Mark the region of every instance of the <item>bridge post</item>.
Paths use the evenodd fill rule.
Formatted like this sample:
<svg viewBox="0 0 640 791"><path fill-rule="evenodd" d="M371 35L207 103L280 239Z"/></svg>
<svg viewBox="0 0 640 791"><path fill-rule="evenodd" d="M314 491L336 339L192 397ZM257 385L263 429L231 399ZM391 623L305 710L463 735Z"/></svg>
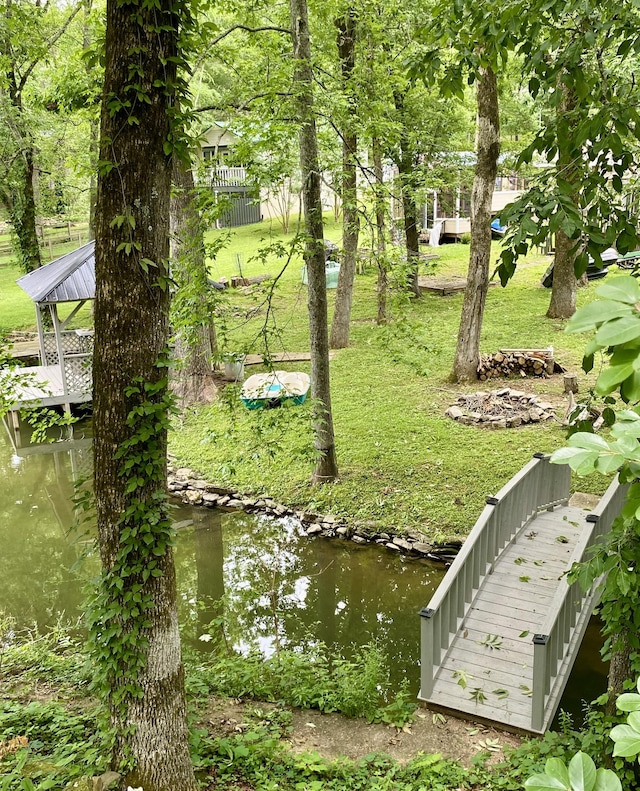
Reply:
<svg viewBox="0 0 640 791"><path fill-rule="evenodd" d="M548 664L547 659L549 635L536 634L533 639L534 649L532 701L531 727L533 731L540 732L543 730L545 706L545 701L548 681L547 666Z"/></svg>
<svg viewBox="0 0 640 791"><path fill-rule="evenodd" d="M425 699L429 698L432 694L434 681L434 669L435 657L440 657L440 638L439 629L434 629L434 620L435 610L428 608L424 608L420 611L421 621L421 681L420 698Z"/></svg>

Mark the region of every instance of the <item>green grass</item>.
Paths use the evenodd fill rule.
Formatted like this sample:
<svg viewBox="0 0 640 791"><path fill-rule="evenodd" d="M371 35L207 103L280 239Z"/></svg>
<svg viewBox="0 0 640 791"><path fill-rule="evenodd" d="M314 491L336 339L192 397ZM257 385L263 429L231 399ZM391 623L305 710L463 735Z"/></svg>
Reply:
<svg viewBox="0 0 640 791"><path fill-rule="evenodd" d="M310 404L296 409L246 412L230 387L212 405L189 412L171 438L171 450L182 463L193 467L210 480L246 491L269 495L288 504L342 516L394 530L416 529L435 539L466 534L480 512L486 496L494 493L537 451L549 451L564 443L564 429L556 423L498 432L459 425L444 417L444 412L461 391L478 390L480 386L458 388L448 382L458 330L462 294L446 297L426 294L421 300L391 299L392 322L386 327L376 326L376 274L372 268L356 278L351 330L351 347L336 353L331 365L333 409L340 476L338 483L313 488L309 483L313 462ZM222 350L252 352L308 351L309 347L306 287L301 284L301 258L295 255L277 285L269 312L265 298L266 286L225 290L220 299L216 319ZM586 338L564 333L564 322L545 319L550 293L538 284L549 259L533 255L523 262L506 290L498 286L489 289L481 346L486 353L502 347L555 347L556 360L577 373ZM209 264L213 278L238 274L237 254L245 276L279 273L285 262L275 254L259 258L259 249L294 238L281 233L277 224L265 223L206 234L210 244L230 233L230 242ZM14 265L0 267L0 332L34 327L35 313L31 301L14 282L21 274ZM433 275L465 275L469 246L449 245L439 248L439 260L428 265ZM512 381L513 386L554 398L562 409L562 377L545 380ZM595 476L575 482L578 489L599 493L605 489L605 479ZM340 226L327 220L326 237L339 242ZM579 304L593 299L596 283L579 291ZM88 326L92 321L87 307L74 321L74 326ZM580 375L581 393L585 393L595 377ZM309 371L308 363L280 367ZM330 317L336 291L328 291ZM493 256L496 260L500 249L496 242Z"/></svg>
<svg viewBox="0 0 640 791"><path fill-rule="evenodd" d="M24 274L23 270L19 267L15 256L11 255L0 256L0 336L14 330L21 330L32 331L36 329L36 316L34 304L25 292L16 284L16 280ZM93 322L90 309L87 305L79 313L71 323L70 328L91 327ZM58 245L54 248L54 257L58 257L79 247L77 240L70 243ZM66 317L77 303L69 303L60 307L59 313L62 318ZM43 263L49 263L49 251L47 247L42 251ZM10 241L10 234L1 234L0 242L5 243Z"/></svg>
<svg viewBox="0 0 640 791"><path fill-rule="evenodd" d="M229 397L189 413L171 439L171 448L181 463L194 467L208 479L249 492L264 493L289 504L398 530L418 529L434 540L466 534L478 516L487 495L493 494L537 451L549 451L564 444L564 430L558 422L499 432L458 425L443 416L461 391L480 390L480 386L459 388L448 383L463 296L428 296L393 308L394 322L382 329L375 324L375 274L372 268L356 279L350 348L337 352L331 364L333 410L340 481L320 487L311 487L312 454L309 405L297 409L247 412ZM533 255L521 267L508 288L492 287L489 292L481 347L487 352L503 347L555 347L557 361L577 372L586 338L563 333L564 322L545 319L550 293L538 284L549 260ZM225 348L262 353L266 342L271 352L309 350L305 288L300 281L300 260L295 259L281 279L273 303L273 315L268 317L260 288L231 290L224 294L217 318ZM235 252L243 254L245 276L264 271L263 263L250 261L265 234L265 225L237 230L232 244L212 267L215 276L235 274ZM469 249L462 244L440 247L440 259L431 267L436 275L464 275ZM512 380L512 386L553 397L562 407L562 377L545 380ZM602 492L606 481L597 476L577 482L579 490ZM595 285L580 290L580 303L593 298ZM581 393L594 379L580 375ZM274 259L266 267L273 275L280 268ZM309 372L307 363L287 366ZM339 239L336 226L326 235ZM335 292L330 291L329 308L331 313Z"/></svg>

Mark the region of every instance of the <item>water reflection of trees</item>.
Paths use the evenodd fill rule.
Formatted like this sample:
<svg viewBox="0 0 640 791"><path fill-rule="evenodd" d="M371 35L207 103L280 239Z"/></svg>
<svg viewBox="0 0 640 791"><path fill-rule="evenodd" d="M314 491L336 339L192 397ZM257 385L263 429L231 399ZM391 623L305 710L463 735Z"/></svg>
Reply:
<svg viewBox="0 0 640 791"><path fill-rule="evenodd" d="M274 652L276 632L283 646L300 646L311 640L320 640L348 654L350 645L361 645L375 638L387 653L399 674L417 664L419 643L417 610L426 604L441 573L373 547L358 547L349 542L308 539L294 520L281 521L239 513L227 514L199 507L177 507L174 519L185 528L178 530L176 553L183 631L188 642L211 648L216 643L204 644L197 639L225 616L228 638L239 648L257 647L265 653ZM0 473L4 484L0 491L0 607L15 617L21 626L36 624L43 630L63 613L70 620L82 615L83 582L91 577L96 567L90 561L75 568L85 546L67 533L74 521L73 482L76 472L90 468L91 450L88 446L70 453L61 446L43 449L25 458L12 457L7 438L3 434L0 447ZM418 671L409 673L417 685Z"/></svg>
<svg viewBox="0 0 640 791"><path fill-rule="evenodd" d="M276 649L276 632L282 645L302 646L310 640L321 640L349 655L350 647L376 640L390 657L396 681L409 669L410 682L418 683L419 629L418 609L426 604L442 575L441 570L417 561L408 561L373 547L359 547L350 543L306 538L296 522L235 514L220 516L213 512L196 507L182 510L179 519L190 516L194 519L192 538L181 536L178 552L183 607L190 612L192 622L201 630L210 616L218 617L221 611L211 608L211 601L224 590L225 619L233 644L242 649L257 648L268 655ZM187 547L193 547L195 563L189 563Z"/></svg>
<svg viewBox="0 0 640 791"><path fill-rule="evenodd" d="M62 617L72 620L82 615L82 582L91 572L74 568L83 553L83 545L68 534L74 522L74 512L72 503L74 471L85 466L85 455L90 459L91 448L77 449L73 461L68 450L58 446L44 446L37 452L24 456L12 455L8 439L2 431L0 438L0 475L4 484L0 489L0 535L2 542L0 557L0 607L15 618L19 627L36 626L42 630Z"/></svg>

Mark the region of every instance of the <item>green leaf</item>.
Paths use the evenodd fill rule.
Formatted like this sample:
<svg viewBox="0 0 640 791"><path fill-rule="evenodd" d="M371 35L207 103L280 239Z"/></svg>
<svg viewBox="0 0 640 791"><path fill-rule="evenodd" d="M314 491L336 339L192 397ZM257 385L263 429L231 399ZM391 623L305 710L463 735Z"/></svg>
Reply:
<svg viewBox="0 0 640 791"><path fill-rule="evenodd" d="M564 761L556 757L552 757L547 760L545 766L545 772L548 776L556 779L568 787L570 783L569 773Z"/></svg>
<svg viewBox="0 0 640 791"><path fill-rule="evenodd" d="M612 729L610 735L615 743L613 756L634 757L640 753L640 733L629 725L618 725Z"/></svg>
<svg viewBox="0 0 640 791"><path fill-rule="evenodd" d="M571 446L587 450L602 451L609 451L609 444L601 437L592 433L582 432L577 432L570 437L569 442Z"/></svg>
<svg viewBox="0 0 640 791"><path fill-rule="evenodd" d="M623 304L619 302L601 300L597 300L579 309L569 321L566 328L566 332L582 332L593 329L598 325L616 318L630 315L633 308L630 304Z"/></svg>
<svg viewBox="0 0 640 791"><path fill-rule="evenodd" d="M612 279L598 287L596 291L597 295L612 300L629 304L634 304L640 301L640 287L637 280L630 276L621 276Z"/></svg>
<svg viewBox="0 0 640 791"><path fill-rule="evenodd" d="M596 782L594 787L594 791L622 791L622 785L618 777L612 770L601 768L597 770L596 777Z"/></svg>
<svg viewBox="0 0 640 791"><path fill-rule="evenodd" d="M604 475L608 475L616 471L624 462L624 457L620 454L613 453L615 454L600 456L596 463L596 470Z"/></svg>
<svg viewBox="0 0 640 791"><path fill-rule="evenodd" d="M596 341L603 346L613 346L623 344L640 337L640 316L636 314L615 319L602 325L598 330L595 337Z"/></svg>
<svg viewBox="0 0 640 791"><path fill-rule="evenodd" d="M559 780L546 774L539 774L528 778L523 786L531 791L569 791L568 787Z"/></svg>
<svg viewBox="0 0 640 791"><path fill-rule="evenodd" d="M596 389L599 394L606 394L615 390L618 385L629 377L633 375L634 371L632 362L624 365L614 366L610 365L604 369L597 379Z"/></svg>
<svg viewBox="0 0 640 791"><path fill-rule="evenodd" d="M580 751L571 759L568 769L571 787L574 791L593 791L596 779L596 768L592 759L586 754Z"/></svg>

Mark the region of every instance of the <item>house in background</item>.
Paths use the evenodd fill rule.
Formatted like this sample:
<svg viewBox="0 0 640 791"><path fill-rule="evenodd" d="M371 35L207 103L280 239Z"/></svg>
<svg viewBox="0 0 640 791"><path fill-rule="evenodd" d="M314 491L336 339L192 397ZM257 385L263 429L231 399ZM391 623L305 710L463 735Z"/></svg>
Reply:
<svg viewBox="0 0 640 791"><path fill-rule="evenodd" d="M423 228L430 230L430 244L436 246L442 238L460 240L462 235L470 233L471 194L469 188L460 187L455 190L432 191L423 208ZM528 179L512 172L511 174L497 177L492 198L491 213L496 217L508 204L515 200L527 189Z"/></svg>
<svg viewBox="0 0 640 791"><path fill-rule="evenodd" d="M284 214L301 210L301 202L297 171L277 185L257 185L249 178L246 165L229 164L238 161L233 150L240 138L223 122L216 122L201 135L200 160L201 164L196 178L208 184L214 192L228 207L216 222L217 227L235 227L259 222L264 219L273 219L282 222ZM336 194L323 178L321 197L324 211L335 210Z"/></svg>
<svg viewBox="0 0 640 791"><path fill-rule="evenodd" d="M232 166L228 162L233 161L232 148L239 138L223 124L217 122L203 133L201 140L200 156L202 163L198 176L208 184L218 199L224 203L225 208L216 221L217 227L235 227L258 222L262 219L260 197L255 187L248 182L245 166Z"/></svg>

